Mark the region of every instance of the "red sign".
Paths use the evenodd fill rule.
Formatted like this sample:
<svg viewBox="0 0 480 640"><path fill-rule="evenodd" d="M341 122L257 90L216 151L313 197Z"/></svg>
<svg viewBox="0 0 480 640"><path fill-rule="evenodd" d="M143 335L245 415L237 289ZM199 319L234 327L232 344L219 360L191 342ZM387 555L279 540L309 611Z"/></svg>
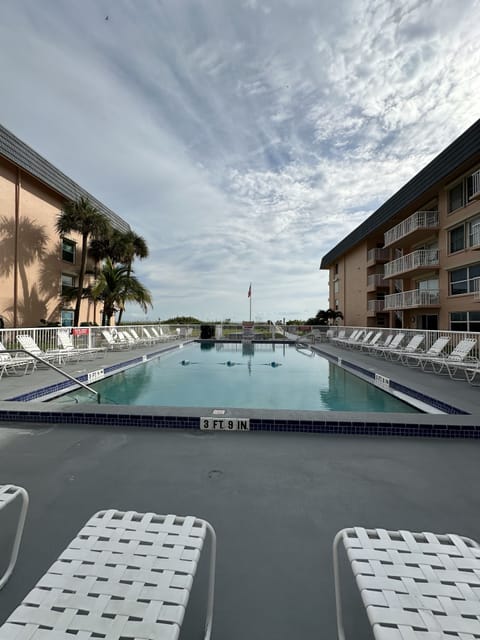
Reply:
<svg viewBox="0 0 480 640"><path fill-rule="evenodd" d="M73 329L72 330L72 334L73 336L88 335L90 330L89 328L75 328Z"/></svg>

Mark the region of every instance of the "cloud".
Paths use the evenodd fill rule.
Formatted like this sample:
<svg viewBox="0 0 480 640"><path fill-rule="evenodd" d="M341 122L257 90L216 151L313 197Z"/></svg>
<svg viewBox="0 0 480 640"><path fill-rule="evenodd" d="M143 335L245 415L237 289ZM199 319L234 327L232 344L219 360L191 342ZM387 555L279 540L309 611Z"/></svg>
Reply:
<svg viewBox="0 0 480 640"><path fill-rule="evenodd" d="M408 1L398 5L378 0L342 0L336 4L323 0L245 0L240 4L209 0L174 3L144 0L141 4L127 0L70 2L20 0L3 6L0 28L1 122L129 222L149 242L151 257L135 265L136 273L152 291L156 305L150 316L196 315L203 318L246 317L248 282L254 282L254 314L265 319L307 317L328 306L327 274L318 270L321 257L478 118L480 52L477 45L480 28L472 17L478 10L478 0L453 3L447 0ZM143 317L134 307L129 317Z"/></svg>

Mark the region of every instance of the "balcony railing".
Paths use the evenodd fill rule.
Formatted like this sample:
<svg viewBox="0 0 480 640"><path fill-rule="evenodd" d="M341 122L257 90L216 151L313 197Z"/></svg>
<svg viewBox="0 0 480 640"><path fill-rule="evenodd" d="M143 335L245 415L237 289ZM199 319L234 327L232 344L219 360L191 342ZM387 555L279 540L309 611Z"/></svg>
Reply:
<svg viewBox="0 0 480 640"><path fill-rule="evenodd" d="M430 249L428 250L418 250L404 256L388 263L384 267L384 278L390 278L395 276L398 274L413 271L420 268L434 267L439 265L439 257L437 249Z"/></svg>
<svg viewBox="0 0 480 640"><path fill-rule="evenodd" d="M477 171L471 175L472 185L472 194L469 199L479 199L480 197L480 170Z"/></svg>
<svg viewBox="0 0 480 640"><path fill-rule="evenodd" d="M390 253L388 249L380 248L372 248L367 253L367 263L380 262L388 262L390 257Z"/></svg>
<svg viewBox="0 0 480 640"><path fill-rule="evenodd" d="M469 239L471 248L476 250L480 249L480 228L479 224L474 226L470 233L470 237Z"/></svg>
<svg viewBox="0 0 480 640"><path fill-rule="evenodd" d="M424 290L414 289L416 290L407 291L385 296L384 305L384 310L396 310L412 308L439 306L440 302L440 294L439 290Z"/></svg>
<svg viewBox="0 0 480 640"><path fill-rule="evenodd" d="M473 282L474 286L474 294L473 298L475 302L480 302L480 278L475 278Z"/></svg>
<svg viewBox="0 0 480 640"><path fill-rule="evenodd" d="M367 302L367 310L369 315L371 315L376 313L380 313L384 311L384 300L370 300L368 301Z"/></svg>
<svg viewBox="0 0 480 640"><path fill-rule="evenodd" d="M372 274L367 276L367 288L371 290L380 287L384 287L389 288L389 282L384 278L384 274Z"/></svg>
<svg viewBox="0 0 480 640"><path fill-rule="evenodd" d="M409 217L387 231L384 235L384 243L386 247L396 242L417 230L424 229L434 229L439 227L439 218L438 211L417 211Z"/></svg>

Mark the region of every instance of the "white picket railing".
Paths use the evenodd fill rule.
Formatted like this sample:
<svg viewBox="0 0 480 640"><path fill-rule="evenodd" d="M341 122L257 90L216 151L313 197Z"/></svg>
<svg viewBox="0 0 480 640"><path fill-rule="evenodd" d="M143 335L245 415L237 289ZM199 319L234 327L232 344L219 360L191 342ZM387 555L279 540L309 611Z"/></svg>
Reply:
<svg viewBox="0 0 480 640"><path fill-rule="evenodd" d="M439 265L439 253L437 249L430 249L426 250L418 250L390 262L384 265L385 278L393 277L401 273L407 272L424 267L434 267Z"/></svg>
<svg viewBox="0 0 480 640"><path fill-rule="evenodd" d="M385 262L389 260L390 254L389 249L379 248L374 248L367 251L367 262L375 262L380 261Z"/></svg>
<svg viewBox="0 0 480 640"><path fill-rule="evenodd" d="M477 171L471 175L472 183L472 192L471 199L480 198L480 170Z"/></svg>
<svg viewBox="0 0 480 640"><path fill-rule="evenodd" d="M385 301L384 310L396 310L412 308L438 306L440 303L440 294L439 290L422 290L417 289L385 296L384 303Z"/></svg>
<svg viewBox="0 0 480 640"><path fill-rule="evenodd" d="M368 288L377 287L389 287L389 282L385 279L383 274L370 274L367 278L367 286Z"/></svg>
<svg viewBox="0 0 480 640"><path fill-rule="evenodd" d="M385 305L384 300L368 300L367 303L367 309L369 313L378 313L384 311L385 307Z"/></svg>
<svg viewBox="0 0 480 640"><path fill-rule="evenodd" d="M439 218L438 211L418 211L413 214L398 224L387 231L384 235L384 245L386 247L398 241L419 229L428 229L437 228L439 225Z"/></svg>

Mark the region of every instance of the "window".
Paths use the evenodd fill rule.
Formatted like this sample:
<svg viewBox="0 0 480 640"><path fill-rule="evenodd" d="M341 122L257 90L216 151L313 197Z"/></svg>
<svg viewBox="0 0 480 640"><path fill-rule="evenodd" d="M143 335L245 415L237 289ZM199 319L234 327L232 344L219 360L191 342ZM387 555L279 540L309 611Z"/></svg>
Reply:
<svg viewBox="0 0 480 640"><path fill-rule="evenodd" d="M449 197L448 201L449 203L449 213L461 207L465 204L464 196L464 192L463 181L457 185L450 190L448 195Z"/></svg>
<svg viewBox="0 0 480 640"><path fill-rule="evenodd" d="M62 274L61 277L61 295L64 295L69 292L70 289L75 286L75 276L74 276L67 274Z"/></svg>
<svg viewBox="0 0 480 640"><path fill-rule="evenodd" d="M338 263L335 263L334 272L335 275L338 275L339 267Z"/></svg>
<svg viewBox="0 0 480 640"><path fill-rule="evenodd" d="M462 225L453 229L449 233L449 252L452 253L465 249L465 238L464 225Z"/></svg>
<svg viewBox="0 0 480 640"><path fill-rule="evenodd" d="M340 282L336 281L334 283L334 293L337 294L339 293L339 283Z"/></svg>
<svg viewBox="0 0 480 640"><path fill-rule="evenodd" d="M61 311L61 326L69 326L67 327L73 326L74 315L74 311L66 309Z"/></svg>
<svg viewBox="0 0 480 640"><path fill-rule="evenodd" d="M75 259L76 243L66 239L62 239L62 260L67 261L65 262L75 263Z"/></svg>
<svg viewBox="0 0 480 640"><path fill-rule="evenodd" d="M475 291L475 279L480 277L480 264L470 266L450 271L450 295L458 295L472 293Z"/></svg>
<svg viewBox="0 0 480 640"><path fill-rule="evenodd" d="M452 312L450 315L450 330L455 331L459 331L480 332L480 311L467 311L463 312Z"/></svg>

